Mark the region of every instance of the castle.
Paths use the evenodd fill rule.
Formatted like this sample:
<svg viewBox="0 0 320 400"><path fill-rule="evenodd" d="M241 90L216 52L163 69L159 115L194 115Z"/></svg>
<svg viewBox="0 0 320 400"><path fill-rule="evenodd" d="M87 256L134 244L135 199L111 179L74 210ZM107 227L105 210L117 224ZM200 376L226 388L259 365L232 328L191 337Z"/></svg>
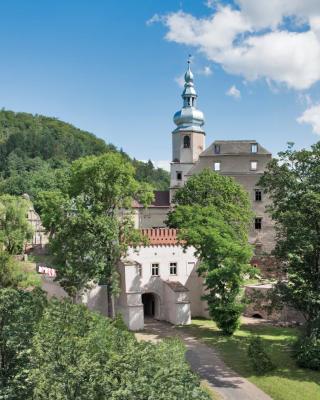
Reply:
<svg viewBox="0 0 320 400"><path fill-rule="evenodd" d="M237 140L232 141L216 140L209 147L205 148L204 114L197 108L197 94L194 84L194 77L188 61L188 68L185 74L184 90L182 94L183 104L181 109L173 115L176 127L172 133L172 158L170 176L170 190L166 192L155 192L155 201L146 209L135 202L135 224L149 239L149 245L136 249L130 249L126 260L122 262L119 270L121 278L121 292L117 306L129 328L133 330L143 329L144 317L149 316L176 324L188 324L193 316L208 317L206 303L201 300L204 290L202 279L197 274L197 259L191 246L185 252L177 241L176 230L166 228L165 223L168 212L172 209L175 191L184 185L187 179L205 168L209 168L223 175L231 176L247 190L251 199L254 215L248 241L255 247L254 264L263 268L266 261L270 263L269 255L274 245L274 232L272 222L264 210L268 200L257 184L272 156L270 152L254 140Z"/></svg>
<svg viewBox="0 0 320 400"><path fill-rule="evenodd" d="M184 90L182 94L183 104L181 109L173 115L176 127L172 133L172 156L169 191L157 191L153 202L147 209L135 201L134 206L135 225L149 240L149 244L136 249L130 248L126 257L119 266L120 282L120 294L115 303L116 311L121 313L130 330L143 330L145 317L150 317L171 322L173 324L189 324L193 316L208 316L206 304L201 298L204 293L203 281L197 274L197 259L191 246L185 250L178 242L176 230L165 227L165 221L168 213L173 207L174 194L178 188L182 187L189 177L198 173L205 168L210 168L220 174L232 177L246 189L251 199L254 216L249 236L250 243L254 246L255 254L252 262L262 269L271 264L269 255L274 245L274 231L271 219L265 212L265 207L268 201L258 184L259 180L272 156L270 152L254 140L216 140L209 147L205 147L204 115L197 107L197 94L194 84L194 77L188 61L188 68L185 74ZM106 304L107 299L105 287L97 286L83 296L83 302L91 308L106 314L107 309ZM55 283L47 279L45 283L47 291L60 297L62 288L55 288Z"/></svg>

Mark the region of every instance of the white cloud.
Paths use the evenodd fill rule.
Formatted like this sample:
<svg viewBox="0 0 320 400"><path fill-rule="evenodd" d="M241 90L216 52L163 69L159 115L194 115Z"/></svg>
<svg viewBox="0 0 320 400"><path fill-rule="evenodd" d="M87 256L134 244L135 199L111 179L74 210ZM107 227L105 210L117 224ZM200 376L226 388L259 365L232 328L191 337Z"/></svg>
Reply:
<svg viewBox="0 0 320 400"><path fill-rule="evenodd" d="M181 75L179 76L174 79L175 81L178 85L178 86L182 88L183 87L184 87L185 80L184 79L184 75Z"/></svg>
<svg viewBox="0 0 320 400"><path fill-rule="evenodd" d="M313 132L320 135L320 104L319 104L312 106L304 111L304 112L297 120L297 122L301 124L303 123L310 124L312 127Z"/></svg>
<svg viewBox="0 0 320 400"><path fill-rule="evenodd" d="M205 4L208 8L213 9L218 5L218 1L220 0L206 0L205 3Z"/></svg>
<svg viewBox="0 0 320 400"><path fill-rule="evenodd" d="M212 75L212 73L213 73L211 68L209 67L211 66L205 66L204 68L198 71L198 74L208 76Z"/></svg>
<svg viewBox="0 0 320 400"><path fill-rule="evenodd" d="M208 60L218 63L229 73L243 76L246 80L251 81L263 78L275 84L284 84L288 87L299 90L309 88L320 79L320 0L236 0L240 9L218 5L212 15L206 18L197 18L192 15L180 11L162 16L161 21L168 29L165 38L170 41L190 46L194 46L206 56ZM285 17L290 17L293 22L290 32L283 23ZM293 28L302 23L307 23L303 30Z"/></svg>
<svg viewBox="0 0 320 400"><path fill-rule="evenodd" d="M226 95L232 97L236 99L240 99L241 97L241 93L239 89L237 89L235 85L232 85L228 90L226 93Z"/></svg>
<svg viewBox="0 0 320 400"><path fill-rule="evenodd" d="M319 14L320 7L319 0L243 0L236 0L242 12L256 28L267 27L275 28L280 25L285 17L290 17L294 19L297 24L308 22L310 18Z"/></svg>

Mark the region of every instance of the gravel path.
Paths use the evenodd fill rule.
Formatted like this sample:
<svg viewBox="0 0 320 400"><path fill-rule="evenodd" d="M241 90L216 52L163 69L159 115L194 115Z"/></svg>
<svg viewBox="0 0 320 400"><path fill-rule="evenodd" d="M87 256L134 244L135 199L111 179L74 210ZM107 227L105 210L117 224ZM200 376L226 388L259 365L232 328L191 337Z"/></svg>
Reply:
<svg viewBox="0 0 320 400"><path fill-rule="evenodd" d="M244 378L235 373L235 372L225 365L216 351L211 347L207 346L191 335L184 331L179 331L171 324L161 321L151 319L145 321L145 330L142 332L137 332L136 336L138 340L144 340L156 342L165 337L179 336L184 342L187 348L186 357L193 371L197 373L201 379L207 380L208 386L212 388L214 392L218 393L222 399L229 400L273 400L266 394L254 385Z"/></svg>

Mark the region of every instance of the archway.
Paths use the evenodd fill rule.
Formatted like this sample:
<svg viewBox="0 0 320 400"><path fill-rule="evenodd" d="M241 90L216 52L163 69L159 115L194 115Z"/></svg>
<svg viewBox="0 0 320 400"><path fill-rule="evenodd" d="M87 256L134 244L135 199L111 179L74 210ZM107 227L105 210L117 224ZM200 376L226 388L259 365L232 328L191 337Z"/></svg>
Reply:
<svg viewBox="0 0 320 400"><path fill-rule="evenodd" d="M143 294L142 295L142 301L144 308L144 315L145 317L158 318L159 316L159 300L157 296L153 293L145 293Z"/></svg>

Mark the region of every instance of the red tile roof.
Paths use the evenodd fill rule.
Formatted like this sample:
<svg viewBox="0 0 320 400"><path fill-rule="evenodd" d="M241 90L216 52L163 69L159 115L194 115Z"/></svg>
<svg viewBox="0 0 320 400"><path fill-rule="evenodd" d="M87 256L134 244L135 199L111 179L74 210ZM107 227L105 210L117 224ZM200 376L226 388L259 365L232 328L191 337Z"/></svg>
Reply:
<svg viewBox="0 0 320 400"><path fill-rule="evenodd" d="M142 229L141 231L143 235L148 237L150 246L151 245L175 245L180 243L181 245L181 241L179 242L177 238L177 231L176 229L164 228L153 228L151 229Z"/></svg>

